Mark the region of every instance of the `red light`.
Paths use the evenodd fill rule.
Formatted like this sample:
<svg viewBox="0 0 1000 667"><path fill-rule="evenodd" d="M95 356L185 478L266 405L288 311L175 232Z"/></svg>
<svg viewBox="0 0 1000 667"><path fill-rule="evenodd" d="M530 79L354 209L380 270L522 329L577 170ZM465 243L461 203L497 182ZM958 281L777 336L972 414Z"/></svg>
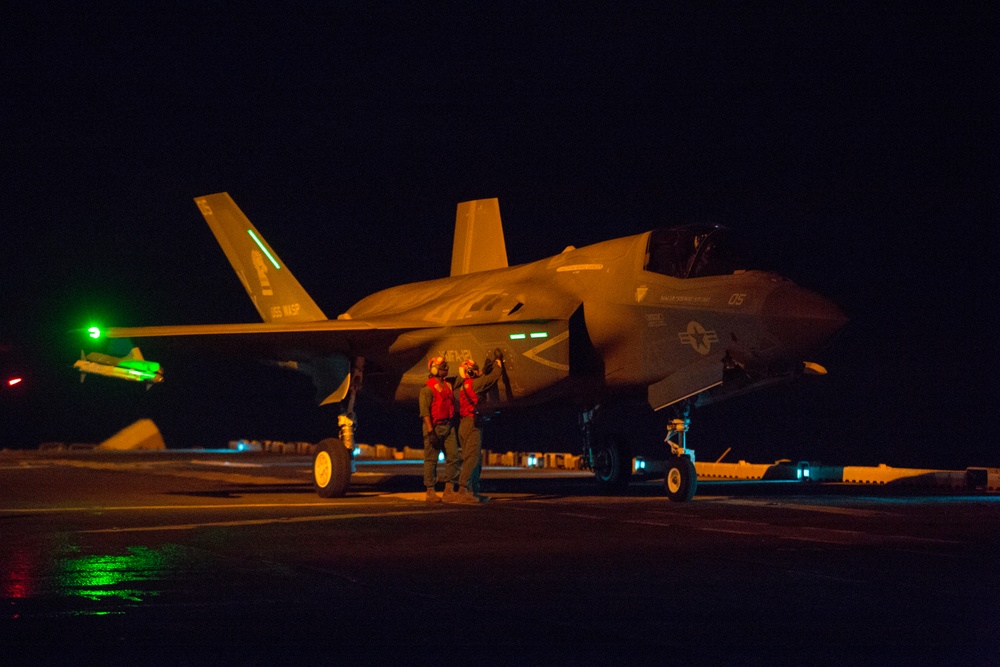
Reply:
<svg viewBox="0 0 1000 667"><path fill-rule="evenodd" d="M22 378L18 377L7 380L9 381L8 382L8 386L13 386L22 382Z"/></svg>

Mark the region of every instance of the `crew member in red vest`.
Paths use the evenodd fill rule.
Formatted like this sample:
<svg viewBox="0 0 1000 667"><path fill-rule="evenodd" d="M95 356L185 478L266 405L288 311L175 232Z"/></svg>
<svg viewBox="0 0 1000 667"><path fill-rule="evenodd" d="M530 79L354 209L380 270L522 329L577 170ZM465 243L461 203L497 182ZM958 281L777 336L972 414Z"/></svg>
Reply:
<svg viewBox="0 0 1000 667"><path fill-rule="evenodd" d="M490 499L479 494L480 488L482 429L482 416L476 413L481 396L492 388L502 377L502 355L498 350L489 372L484 376L475 361L470 359L463 362L459 370L462 379L456 390L458 394L460 417L458 433L462 456L462 464L459 485L459 494L464 502L484 502Z"/></svg>
<svg viewBox="0 0 1000 667"><path fill-rule="evenodd" d="M459 502L459 496L455 489L455 484L459 481L460 461L455 425L457 412L452 385L447 381L448 365L443 357L437 356L428 361L429 376L425 386L421 388L419 395L420 416L423 422L424 454L424 478L427 502ZM438 452L443 446L446 460L444 495L439 497L436 492Z"/></svg>

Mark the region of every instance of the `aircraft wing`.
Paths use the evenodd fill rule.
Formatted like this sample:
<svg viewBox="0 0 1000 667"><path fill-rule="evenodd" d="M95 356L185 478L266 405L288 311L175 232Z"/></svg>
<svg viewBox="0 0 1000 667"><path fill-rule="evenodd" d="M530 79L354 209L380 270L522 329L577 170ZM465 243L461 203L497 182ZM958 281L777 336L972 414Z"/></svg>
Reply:
<svg viewBox="0 0 1000 667"><path fill-rule="evenodd" d="M401 321L386 321L375 323L353 320L323 320L318 322L277 324L271 323L257 323L109 328L104 335L109 338L125 338L130 340L159 339L165 347L182 338L186 347L217 350L223 353L234 348L244 357L247 353L265 356L281 356L295 350L317 355L360 353L384 346L384 341L393 339L400 334L418 328L433 328L427 324Z"/></svg>
<svg viewBox="0 0 1000 667"><path fill-rule="evenodd" d="M102 336L113 339L128 339L131 344L141 343L165 351L176 348L190 355L209 355L216 359L242 360L250 358L272 362L308 375L315 385L320 405L342 401L349 390L353 358L365 357L378 364L412 364L423 354L423 350L403 351L394 358L389 356L389 349L401 334L413 330L413 326L401 326L403 322L383 322L376 324L359 321L322 320L318 322L277 324L267 323L161 326L108 329ZM394 372L401 373L401 369L393 368Z"/></svg>

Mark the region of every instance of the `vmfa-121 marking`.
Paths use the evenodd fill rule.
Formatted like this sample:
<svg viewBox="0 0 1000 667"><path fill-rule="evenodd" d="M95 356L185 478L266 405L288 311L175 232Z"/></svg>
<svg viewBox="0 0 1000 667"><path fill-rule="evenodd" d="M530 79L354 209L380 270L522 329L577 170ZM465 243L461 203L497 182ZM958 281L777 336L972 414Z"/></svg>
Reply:
<svg viewBox="0 0 1000 667"><path fill-rule="evenodd" d="M427 359L438 354L455 361L504 354L504 375L493 404L501 411L560 399L578 405L585 457L600 484L612 487L626 484L632 472L627 438L603 429L596 407L615 401L645 400L654 411L676 404L703 404L823 368L803 361L805 355L825 342L846 321L841 311L829 301L773 273L747 270L731 252L726 230L720 226L696 225L657 230L577 248L531 263L509 268L497 199L459 203L450 277L399 286L367 296L335 319L328 319L228 195L219 192L195 200L261 316L264 323L110 329L109 337L181 343L268 359L310 375L324 404L341 404L337 437L320 442L314 462L316 489L323 497L344 495L352 472L354 397L360 388L393 402L414 402L427 379ZM668 439L669 448L663 447L668 496L681 500L691 498L696 484L692 452ZM668 428L683 431L675 419Z"/></svg>

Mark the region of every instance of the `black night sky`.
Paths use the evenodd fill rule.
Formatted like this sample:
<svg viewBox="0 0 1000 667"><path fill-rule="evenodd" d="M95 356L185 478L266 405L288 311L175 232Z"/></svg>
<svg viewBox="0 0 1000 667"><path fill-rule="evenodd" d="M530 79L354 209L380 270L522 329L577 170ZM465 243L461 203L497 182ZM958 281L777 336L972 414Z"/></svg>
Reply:
<svg viewBox="0 0 1000 667"><path fill-rule="evenodd" d="M835 463L941 467L1000 466L998 157L998 27L996 3L848 3L758 6L705 3L451 3L292 2L223 12L210 2L159 13L140 3L84 3L71 9L8 2L0 12L4 130L0 341L5 363L27 377L17 391L5 387L0 447L32 447L43 441L100 441L139 417L153 417L170 446L218 446L235 437L315 440L330 433L335 414L315 407L308 380L251 364L235 369L209 359L164 361L169 379L154 390L95 378L81 385L71 366L80 349L72 330L93 320L124 326L252 321L259 319L191 199L228 190L330 317L377 288L447 275L456 202L498 196L512 265L605 239L688 222L717 222L740 230L757 245L762 263L838 302L852 319L842 336L814 358L831 371L827 378L771 390L699 411L689 440L706 460L732 445L735 458L764 462L782 456ZM358 440L372 442L418 431L416 420L365 406Z"/></svg>

